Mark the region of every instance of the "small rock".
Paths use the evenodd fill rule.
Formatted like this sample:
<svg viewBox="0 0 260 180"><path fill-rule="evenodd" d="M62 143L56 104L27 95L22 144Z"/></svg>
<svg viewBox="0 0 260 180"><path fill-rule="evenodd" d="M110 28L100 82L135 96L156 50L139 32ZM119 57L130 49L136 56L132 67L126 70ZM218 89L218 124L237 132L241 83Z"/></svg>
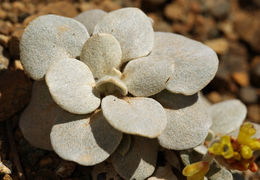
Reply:
<svg viewBox="0 0 260 180"><path fill-rule="evenodd" d="M229 78L232 73L239 72L247 71L249 69L248 60L247 62L248 57L248 53L246 47L243 45L237 42L229 42L229 52L222 56L222 59L219 64L219 68L216 77L220 78L225 79Z"/></svg>
<svg viewBox="0 0 260 180"><path fill-rule="evenodd" d="M249 86L247 87L242 87L240 90L239 95L241 99L243 102L251 104L252 103L256 103L257 101L257 92L255 88Z"/></svg>
<svg viewBox="0 0 260 180"><path fill-rule="evenodd" d="M219 33L216 27L216 23L214 19L211 17L206 17L201 15L197 15L194 21L194 27L190 27L193 28L194 28L194 33L197 34L196 37L197 40L204 41L210 38L215 38L219 36Z"/></svg>
<svg viewBox="0 0 260 180"><path fill-rule="evenodd" d="M7 20L8 20L12 23L17 23L18 21L18 17L15 13L11 12L8 12L7 14L7 18L6 16Z"/></svg>
<svg viewBox="0 0 260 180"><path fill-rule="evenodd" d="M234 30L234 26L232 22L228 20L226 21L222 21L218 23L218 27L225 35L228 39L232 40L236 40L238 39L238 35Z"/></svg>
<svg viewBox="0 0 260 180"><path fill-rule="evenodd" d="M79 5L79 10L82 12L93 9L97 9L98 7L92 2L81 2Z"/></svg>
<svg viewBox="0 0 260 180"><path fill-rule="evenodd" d="M205 3L206 8L209 12L212 15L216 18L221 19L219 18L224 18L228 15L230 8L230 0L218 0L210 1L206 0Z"/></svg>
<svg viewBox="0 0 260 180"><path fill-rule="evenodd" d="M259 37L260 31L260 20L259 22L260 17L260 13L252 13L240 11L240 12L235 13L235 21L234 23L236 32L240 35L240 37L250 45L253 49L259 52L260 52L260 35Z"/></svg>
<svg viewBox="0 0 260 180"><path fill-rule="evenodd" d="M5 19L7 14L6 13L3 9L2 10L0 6L0 19Z"/></svg>
<svg viewBox="0 0 260 180"><path fill-rule="evenodd" d="M61 177L64 178L71 176L74 171L76 167L76 164L73 162L66 161L62 161L59 165L56 171L56 174Z"/></svg>
<svg viewBox="0 0 260 180"><path fill-rule="evenodd" d="M185 22L187 17L187 8L188 10L187 4L188 6L187 2L179 0L175 1L167 5L164 10L164 13L166 17L172 20L177 20Z"/></svg>
<svg viewBox="0 0 260 180"><path fill-rule="evenodd" d="M3 9L7 11L11 11L12 10L12 6L11 3L7 2L4 2L1 4Z"/></svg>
<svg viewBox="0 0 260 180"><path fill-rule="evenodd" d="M207 98L211 101L209 102L216 103L221 102L222 101L222 97L221 96L218 92L214 91L210 93L207 95Z"/></svg>
<svg viewBox="0 0 260 180"><path fill-rule="evenodd" d="M113 1L109 0L104 0L100 5L101 9L102 9L107 12L113 11L121 8L120 5Z"/></svg>
<svg viewBox="0 0 260 180"><path fill-rule="evenodd" d="M249 81L249 76L247 72L243 71L241 72L236 72L232 73L232 77L235 81L237 83L241 86L244 87L244 86L248 86L250 84Z"/></svg>
<svg viewBox="0 0 260 180"><path fill-rule="evenodd" d="M24 69L20 60L15 60L14 63L15 70L24 70Z"/></svg>
<svg viewBox="0 0 260 180"><path fill-rule="evenodd" d="M6 48L8 46L8 42L10 39L10 37L2 34L0 34L0 45L4 46Z"/></svg>
<svg viewBox="0 0 260 180"><path fill-rule="evenodd" d="M228 50L229 47L228 44L227 40L224 38L217 38L219 39L214 39L203 42L208 46L211 47L216 53L221 54L225 54Z"/></svg>
<svg viewBox="0 0 260 180"><path fill-rule="evenodd" d="M29 78L25 75L23 71L19 70L13 71L10 70L0 71L0 121L4 120L9 118L17 112L21 110L25 105L29 103L31 92L31 88L32 84Z"/></svg>
<svg viewBox="0 0 260 180"><path fill-rule="evenodd" d="M259 123L260 123L260 106L256 104L252 104L254 105L249 105L248 108L248 118L254 122Z"/></svg>
<svg viewBox="0 0 260 180"><path fill-rule="evenodd" d="M5 165L4 164L4 163L0 161L0 174L11 174L11 170Z"/></svg>
<svg viewBox="0 0 260 180"><path fill-rule="evenodd" d="M78 13L76 8L72 3L65 1L59 1L57 2L50 3L46 6L45 6L41 9L40 10L39 14L43 15L44 14L54 14L63 16L68 17L75 17Z"/></svg>
<svg viewBox="0 0 260 180"><path fill-rule="evenodd" d="M0 45L0 70L7 69L9 64L9 59L4 56L3 53L4 48Z"/></svg>
<svg viewBox="0 0 260 180"><path fill-rule="evenodd" d="M25 12L26 8L25 10L26 6L25 8L25 3L17 1L15 1L15 3L14 1L12 5L13 7L13 13L14 11L16 15L21 14L19 13Z"/></svg>
<svg viewBox="0 0 260 180"><path fill-rule="evenodd" d="M12 24L8 21L6 21L0 20L0 32L1 34L8 35L12 30Z"/></svg>
<svg viewBox="0 0 260 180"><path fill-rule="evenodd" d="M5 174L2 180L13 180L11 176L9 174Z"/></svg>

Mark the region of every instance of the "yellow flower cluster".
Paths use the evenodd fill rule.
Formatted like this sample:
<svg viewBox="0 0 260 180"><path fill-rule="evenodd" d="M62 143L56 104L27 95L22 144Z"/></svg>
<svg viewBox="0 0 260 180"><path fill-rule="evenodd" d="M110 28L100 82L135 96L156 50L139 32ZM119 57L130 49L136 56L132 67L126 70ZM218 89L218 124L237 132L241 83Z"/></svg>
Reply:
<svg viewBox="0 0 260 180"><path fill-rule="evenodd" d="M213 143L211 147L208 148L210 155L215 157L220 158L232 169L241 170L239 171L251 170L252 172L256 172L258 168L254 161L255 159L253 155L254 151L260 150L260 141L256 138L252 138L253 135L255 135L256 131L252 124L248 123L244 123L240 128L239 133L236 140L233 138L227 135L221 137L219 142ZM202 180L208 171L209 170L209 166L211 159L207 162L203 161L194 163L185 167L183 171L183 175L187 176L189 180L196 180L194 179Z"/></svg>

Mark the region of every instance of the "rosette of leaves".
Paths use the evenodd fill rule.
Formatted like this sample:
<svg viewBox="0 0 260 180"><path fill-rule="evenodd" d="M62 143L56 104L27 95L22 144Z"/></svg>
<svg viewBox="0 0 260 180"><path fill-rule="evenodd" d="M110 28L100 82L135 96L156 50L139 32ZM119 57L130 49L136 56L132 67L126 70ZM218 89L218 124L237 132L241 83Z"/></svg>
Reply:
<svg viewBox="0 0 260 180"><path fill-rule="evenodd" d="M218 59L214 51L201 43L173 33L153 32L152 21L139 8L123 8L109 13L99 10L91 10L83 13L73 19L54 15L47 15L41 16L31 22L25 30L20 42L21 60L25 70L35 81L33 89L31 102L22 115L20 121L20 127L25 137L33 146L54 151L62 158L87 166L99 163L111 157L112 163L117 172L126 179L143 179L151 175L155 168L158 145L156 138L161 146L170 149L180 150L192 148L202 143L207 135L211 123L211 119L198 93L203 88L212 80L216 73L218 66Z"/></svg>

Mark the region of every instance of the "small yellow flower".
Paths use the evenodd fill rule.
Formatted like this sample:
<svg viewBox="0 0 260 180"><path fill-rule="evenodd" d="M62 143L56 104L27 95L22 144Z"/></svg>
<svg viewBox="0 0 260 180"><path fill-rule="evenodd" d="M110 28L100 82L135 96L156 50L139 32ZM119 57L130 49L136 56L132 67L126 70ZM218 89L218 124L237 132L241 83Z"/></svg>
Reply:
<svg viewBox="0 0 260 180"><path fill-rule="evenodd" d="M251 136L253 136L256 132L256 131L253 126L252 124L248 123L244 123L240 128L239 134L237 138L237 140L241 145L245 145L249 147L252 151L259 150L260 150L260 142L255 138L251 138Z"/></svg>
<svg viewBox="0 0 260 180"><path fill-rule="evenodd" d="M230 138L230 136L222 136L219 143L218 142L213 144L209 149L209 152L215 155L222 155L225 159L229 159L233 157L234 155L234 153Z"/></svg>
<svg viewBox="0 0 260 180"><path fill-rule="evenodd" d="M241 156L245 159L249 159L253 157L253 151L250 147L246 145L242 145L241 148L241 152L240 150Z"/></svg>
<svg viewBox="0 0 260 180"><path fill-rule="evenodd" d="M205 175L206 175L209 169L209 166L210 162L205 161L202 161L198 162L191 164L187 166L183 169L182 174L185 176L187 176L187 180L203 180Z"/></svg>

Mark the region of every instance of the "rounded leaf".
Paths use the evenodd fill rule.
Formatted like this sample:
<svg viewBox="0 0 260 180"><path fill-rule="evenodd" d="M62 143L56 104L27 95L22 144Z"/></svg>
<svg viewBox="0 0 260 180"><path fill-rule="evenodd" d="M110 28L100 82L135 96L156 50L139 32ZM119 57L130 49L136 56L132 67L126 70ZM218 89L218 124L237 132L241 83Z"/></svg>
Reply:
<svg viewBox="0 0 260 180"><path fill-rule="evenodd" d="M212 167L212 169L207 175L209 180L234 180L232 173L224 167L219 167L221 168L217 171L216 172L217 168L213 169Z"/></svg>
<svg viewBox="0 0 260 180"><path fill-rule="evenodd" d="M125 179L134 180L141 180L145 179L150 176L154 172L156 164L157 156L158 146L155 140L136 136L135 135L132 139L132 143L129 151L124 155L120 152L122 151L120 145L119 147L115 153L111 156L112 162L113 165L115 169L119 174L119 175Z"/></svg>
<svg viewBox="0 0 260 180"><path fill-rule="evenodd" d="M170 62L167 58L163 60L158 60L162 57L151 56L147 56L149 57L145 57L131 61L127 64L124 70L122 77L122 79L125 83L127 87L129 92L135 96L150 96L158 93L167 87L166 86L166 85L171 76L173 75L174 71L174 64Z"/></svg>
<svg viewBox="0 0 260 180"><path fill-rule="evenodd" d="M71 114L63 110L63 113L58 117L56 122L51 131L51 143L55 152L61 157L66 160L73 161L86 166L94 165L103 161L109 157L115 150L119 144L122 138L122 133L112 128L106 121L103 116L101 111L97 112L90 116L86 115L79 115Z"/></svg>
<svg viewBox="0 0 260 180"><path fill-rule="evenodd" d="M153 47L154 35L152 24L148 17L138 8L121 8L123 9L116 10L109 13L96 25L93 34L102 33L108 33L113 35L120 43L123 55L123 60L126 61L136 58L141 57L148 55L151 51Z"/></svg>
<svg viewBox="0 0 260 180"><path fill-rule="evenodd" d="M100 100L93 88L95 85L95 81L92 74L90 70L84 63L75 59L67 58L57 62L52 65L48 70L46 76L46 81L49 88L51 94L56 103L64 109L72 113L79 114L86 114L92 112L97 109L100 104Z"/></svg>
<svg viewBox="0 0 260 180"><path fill-rule="evenodd" d="M166 127L167 119L166 114L162 106L152 98L131 97L127 97L120 99L114 96L110 95L103 98L101 106L104 115L108 122L115 128L125 133L143 136L147 137L152 138L159 136Z"/></svg>
<svg viewBox="0 0 260 180"><path fill-rule="evenodd" d="M117 94L121 95L126 96L128 92L126 85L118 78L114 76L104 76L104 77L98 80L96 84L96 88L100 93L104 95L113 94Z"/></svg>
<svg viewBox="0 0 260 180"><path fill-rule="evenodd" d="M208 133L209 128L211 125L211 119L204 104L200 99L200 96L197 94L190 96L186 96L179 94L173 94L165 90L154 97L161 103L165 109L167 116L167 120L168 120L166 128L158 138L160 145L168 149L181 150L192 148L197 146L203 142L206 137Z"/></svg>
<svg viewBox="0 0 260 180"><path fill-rule="evenodd" d="M171 62L175 64L175 70L173 75L168 82L167 87L168 90L174 93L180 93L186 95L191 95L196 93L205 87L214 77L217 71L218 67L218 59L216 53L212 49L201 43L190 39L183 36L172 33L160 32L155 32L155 40L153 50L150 56L165 56L171 58Z"/></svg>
<svg viewBox="0 0 260 180"><path fill-rule="evenodd" d="M245 119L247 112L246 106L240 101L235 99L233 100L229 100L225 101L215 104L210 107L210 114L212 118L213 123L210 129L214 131L216 135L217 134L221 134L224 135L229 133L237 129L238 129Z"/></svg>
<svg viewBox="0 0 260 180"><path fill-rule="evenodd" d="M50 135L51 129L57 117L62 110L59 106L58 107L52 99L47 86L44 81L35 81L33 85L31 101L20 117L19 125L22 132L26 140L30 141L30 144L41 149L52 150L50 139Z"/></svg>
<svg viewBox="0 0 260 180"><path fill-rule="evenodd" d="M80 57L81 61L85 63L90 68L92 72L94 77L99 79L100 78L106 75L110 75L112 70L113 72L113 68L118 68L121 63L122 51L119 43L112 35L104 33L99 33L101 34L96 34L90 37L86 42L83 47L82 52Z"/></svg>
<svg viewBox="0 0 260 180"><path fill-rule="evenodd" d="M25 30L21 38L20 47L21 61L25 70L33 79L38 80L43 78L47 70L52 63L67 57L75 58L80 55L83 46L85 42L89 37L89 35L84 25L73 19L55 15L45 15L37 18L30 23Z"/></svg>
<svg viewBox="0 0 260 180"><path fill-rule="evenodd" d="M107 13L104 11L100 9L91 9L93 10L89 10L79 14L78 16L74 17L74 19L82 23L87 29L90 35L92 34L95 26L98 22L102 20L102 19Z"/></svg>

